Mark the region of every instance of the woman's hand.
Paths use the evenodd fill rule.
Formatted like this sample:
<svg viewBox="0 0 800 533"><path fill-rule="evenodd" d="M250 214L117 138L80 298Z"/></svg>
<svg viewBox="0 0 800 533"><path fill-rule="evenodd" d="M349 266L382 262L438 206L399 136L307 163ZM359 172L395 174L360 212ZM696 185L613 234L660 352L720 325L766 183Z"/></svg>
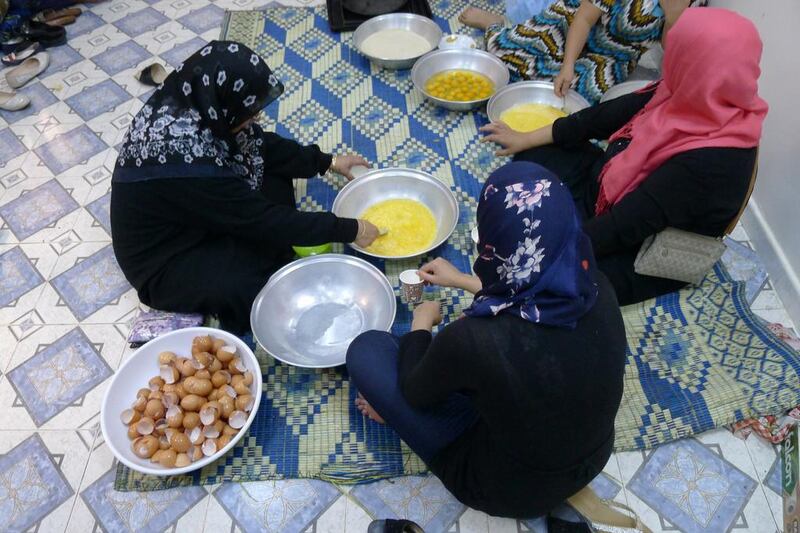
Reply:
<svg viewBox="0 0 800 533"><path fill-rule="evenodd" d="M442 321L440 302L426 301L417 306L413 312L412 331L419 330L425 330L429 331L436 325L440 324Z"/></svg>
<svg viewBox="0 0 800 533"><path fill-rule="evenodd" d="M418 271L419 277L427 283L443 287L452 287L461 288L460 282L464 274L460 272L457 268L444 258L439 257L422 266Z"/></svg>
<svg viewBox="0 0 800 533"><path fill-rule="evenodd" d="M479 142L493 142L503 147L494 153L499 156L509 156L525 150L534 147L530 142L528 134L515 131L503 122L494 122L480 128L480 131L487 133Z"/></svg>
<svg viewBox="0 0 800 533"><path fill-rule="evenodd" d="M559 73L554 80L554 92L559 97L565 97L570 88L575 76L574 68L572 65L564 63Z"/></svg>
<svg viewBox="0 0 800 533"><path fill-rule="evenodd" d="M367 220L362 219L358 219L358 233L354 243L362 248L366 248L372 244L378 237L380 233L378 228Z"/></svg>
<svg viewBox="0 0 800 533"><path fill-rule="evenodd" d="M369 167L370 165L367 160L360 156L349 154L343 155L335 156L334 161L331 165L330 170L338 173L344 176L349 181L355 177L351 173L351 168L354 166L360 166Z"/></svg>

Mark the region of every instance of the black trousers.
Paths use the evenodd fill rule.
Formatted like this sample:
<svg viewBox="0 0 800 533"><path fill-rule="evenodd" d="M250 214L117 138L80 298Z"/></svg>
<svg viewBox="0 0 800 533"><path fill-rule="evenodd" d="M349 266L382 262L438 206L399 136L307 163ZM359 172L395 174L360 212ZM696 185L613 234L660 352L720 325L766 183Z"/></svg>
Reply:
<svg viewBox="0 0 800 533"><path fill-rule="evenodd" d="M227 235L215 235L170 259L161 274L151 279L139 294L144 303L154 308L176 312L188 312L215 315L219 318L224 329L237 333L247 332L250 328L250 312L254 299L273 273L293 259L292 249L279 250ZM291 181L265 178L261 192L271 202L295 206L294 191Z"/></svg>
<svg viewBox="0 0 800 533"><path fill-rule="evenodd" d="M585 221L593 217L599 189L598 178L605 162L604 151L592 143L587 142L576 146L566 147L550 145L530 149L519 153L514 157L514 161L530 161L541 165L557 175L570 190L580 217ZM675 291L685 286L685 282L636 274L633 267L641 242L634 247L596 258L599 269L607 276L615 290L620 305L632 304Z"/></svg>

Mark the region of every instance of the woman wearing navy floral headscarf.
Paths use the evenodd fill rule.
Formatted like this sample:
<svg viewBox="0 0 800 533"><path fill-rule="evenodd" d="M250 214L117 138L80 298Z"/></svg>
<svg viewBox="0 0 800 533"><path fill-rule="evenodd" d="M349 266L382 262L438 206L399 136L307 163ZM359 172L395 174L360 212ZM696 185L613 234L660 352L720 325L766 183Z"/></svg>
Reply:
<svg viewBox="0 0 800 533"><path fill-rule="evenodd" d="M330 213L301 212L296 209L292 178L309 178L333 170L351 178L350 167L367 164L363 158L351 155L332 157L315 145L305 146L263 130L253 120L264 107L282 94L283 86L259 55L240 43L215 41L199 50L165 80L136 115L121 147L112 179L111 224L114 250L120 267L144 303L161 310L219 315L224 327L237 332L248 330L251 304L272 273L292 258L291 245L311 246L332 242L354 242L367 247L378 235L378 229L367 221L339 218Z"/></svg>
<svg viewBox="0 0 800 533"><path fill-rule="evenodd" d="M382 332L367 332L352 342L346 359L350 377L361 394L356 401L364 414L379 422L386 421L462 503L494 515L527 519L544 514L584 487L602 470L612 451L614 419L621 399L626 342L622 319L611 285L595 267L589 240L582 231L569 190L549 171L529 162L507 163L491 175L484 186L478 205L479 256L473 267L476 277L462 273L441 257L421 267L420 276L429 283L476 293L464 317L447 325L433 338L430 330L442 320L438 303L426 302L415 308L411 332L399 339Z"/></svg>

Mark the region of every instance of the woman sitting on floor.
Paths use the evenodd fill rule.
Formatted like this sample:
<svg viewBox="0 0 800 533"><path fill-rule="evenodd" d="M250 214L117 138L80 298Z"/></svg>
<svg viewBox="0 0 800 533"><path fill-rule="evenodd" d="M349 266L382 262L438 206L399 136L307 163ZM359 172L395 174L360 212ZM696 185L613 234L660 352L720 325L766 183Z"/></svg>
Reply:
<svg viewBox="0 0 800 533"><path fill-rule="evenodd" d="M305 147L272 133L264 132L253 120L263 107L281 95L283 87L260 57L241 43L213 42L193 55L167 79L137 114L121 148L112 180L111 221L114 252L121 268L143 303L161 310L217 314L225 327L237 332L248 330L252 302L271 274L292 259L291 245L317 245L330 242L354 242L367 247L379 234L370 222L339 218L330 213L300 212L296 209L292 179L312 177L330 170L349 176L350 167L367 162L356 156L331 157L314 145Z"/></svg>
<svg viewBox="0 0 800 533"><path fill-rule="evenodd" d="M477 295L463 317L445 326L434 339L430 330L442 320L438 303L426 302L415 308L411 332L399 339L387 333L372 331L355 338L347 353L347 370L360 395L356 402L365 414L392 427L461 502L493 515L527 519L544 514L584 487L602 470L611 453L614 439L614 420L621 399L626 342L622 318L610 284L595 267L588 238L583 234L569 191L552 173L533 163L517 162L503 166L490 176L481 193L477 211L480 255L473 266L477 276L463 274L441 257L419 269L421 278L435 285L460 288Z"/></svg>
<svg viewBox="0 0 800 533"><path fill-rule="evenodd" d="M529 133L519 133L498 122L481 128L489 134L483 140L502 144L499 155L515 154L515 160L533 161L550 169L568 185L585 220L584 229L591 239L598 265L614 286L620 305L630 304L680 289L684 282L641 275L634 272L634 261L644 239L670 227L710 236L721 236L737 215L748 193L767 105L758 95L757 84L762 45L753 23L728 9L687 9L669 33L663 65L663 79L655 85L557 120L554 124ZM589 139L610 139L605 151L592 144Z"/></svg>
<svg viewBox="0 0 800 533"><path fill-rule="evenodd" d="M623 82L634 69L643 53L658 43L672 26L686 7L691 4L705 4L707 0L556 0L540 14L521 24L504 28L504 17L476 8L468 8L458 17L462 23L485 30L486 49L505 62L515 80L526 79L554 80L556 95L563 96L574 82L574 89L592 103L598 102L606 91L616 84Z"/></svg>

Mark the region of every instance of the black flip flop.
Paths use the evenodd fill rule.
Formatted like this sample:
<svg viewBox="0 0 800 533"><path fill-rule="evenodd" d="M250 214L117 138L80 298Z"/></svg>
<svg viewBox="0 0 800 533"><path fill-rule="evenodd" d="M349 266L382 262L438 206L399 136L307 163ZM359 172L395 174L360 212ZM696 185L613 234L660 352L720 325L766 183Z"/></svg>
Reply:
<svg viewBox="0 0 800 533"><path fill-rule="evenodd" d="M164 66L158 63L154 63L146 67L141 71L135 75L135 78L143 84L151 86L160 86L168 76L168 73Z"/></svg>
<svg viewBox="0 0 800 533"><path fill-rule="evenodd" d="M0 62L7 66L14 66L18 65L28 58L39 52L41 48L40 43L28 43L28 46L18 51L12 52L0 58Z"/></svg>
<svg viewBox="0 0 800 533"><path fill-rule="evenodd" d="M367 533L425 533L423 529L419 525L412 521L403 519L380 519L378 520L374 520L368 527Z"/></svg>

